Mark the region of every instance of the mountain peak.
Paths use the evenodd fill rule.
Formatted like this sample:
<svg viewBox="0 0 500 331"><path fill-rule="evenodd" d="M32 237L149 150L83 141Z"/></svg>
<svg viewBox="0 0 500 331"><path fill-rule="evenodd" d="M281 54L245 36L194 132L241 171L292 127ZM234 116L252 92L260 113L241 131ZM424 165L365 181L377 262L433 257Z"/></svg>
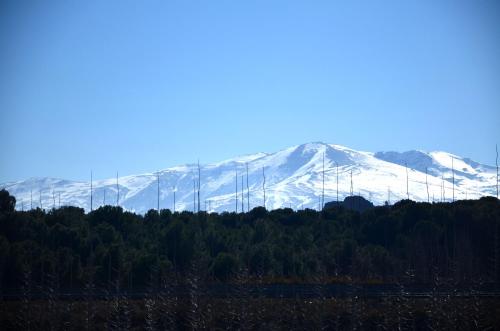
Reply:
<svg viewBox="0 0 500 331"><path fill-rule="evenodd" d="M285 207L302 208L321 208L318 204L324 190L325 201L336 201L338 192L339 199L355 194L381 205L387 200L394 201L407 198L406 188L408 167L408 184L410 199L424 201L449 201L454 190L456 199L475 198L492 194L496 189L496 175L495 168L444 152L427 152L415 150L403 152L362 152L343 146L317 141L286 148L274 153L257 153L244 155L205 165L201 167L200 197L202 209L213 211L234 211L237 207L240 212L242 195L245 209L264 205L264 188L266 197L265 206L269 209ZM74 205L90 210L90 183L51 178L32 178L27 180L7 183L3 185L18 201L17 209L28 206L51 208L58 205L60 195L62 205ZM94 181L92 186L93 208L106 204L118 204L129 210L143 213L157 206L158 198L158 185L156 172L119 177L119 197L115 178ZM160 207L173 209L173 195L176 190L176 201L175 210L192 210L197 193L193 188L199 178L194 164L168 168L159 172L160 185ZM454 161L452 173L451 164L452 156Z"/></svg>

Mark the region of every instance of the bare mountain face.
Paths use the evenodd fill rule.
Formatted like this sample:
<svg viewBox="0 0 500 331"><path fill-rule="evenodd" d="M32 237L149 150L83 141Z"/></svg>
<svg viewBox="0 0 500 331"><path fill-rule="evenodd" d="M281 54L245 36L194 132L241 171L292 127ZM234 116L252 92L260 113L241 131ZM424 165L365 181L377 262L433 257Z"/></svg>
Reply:
<svg viewBox="0 0 500 331"><path fill-rule="evenodd" d="M200 209L215 212L242 210L242 203L245 210L264 205L263 168L265 175L266 208L271 209L290 207L295 209L306 208L319 208L323 189L323 163L324 167L324 186L325 202L332 201L341 200L352 193L364 197L377 205L407 198L407 172L409 198L418 201L451 201L454 193L455 199L477 198L496 194L496 168L478 163L466 158L444 152L424 152L420 151L372 153L354 150L346 147L318 142L295 146L273 153L260 153L238 157L217 163L201 165ZM118 178L119 192L119 202L116 178L94 181L92 185L93 199L93 209L105 204L114 205L118 204L126 209L141 213L157 208L158 176L160 191L160 208L173 209L175 192L175 211L192 210L198 206L198 194L192 192L198 178L198 171L196 163L164 169L158 172L127 176ZM75 181L52 178L31 178L26 180L1 184L17 199L17 209L26 209L40 207L47 209L61 205L72 205L90 210L90 182ZM236 185L239 194L236 201ZM247 188L247 165L248 169L248 193Z"/></svg>

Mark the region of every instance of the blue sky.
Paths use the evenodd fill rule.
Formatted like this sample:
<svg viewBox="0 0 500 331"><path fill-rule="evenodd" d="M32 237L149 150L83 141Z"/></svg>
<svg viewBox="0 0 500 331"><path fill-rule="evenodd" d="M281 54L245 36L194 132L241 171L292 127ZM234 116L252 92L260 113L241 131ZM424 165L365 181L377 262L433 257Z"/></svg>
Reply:
<svg viewBox="0 0 500 331"><path fill-rule="evenodd" d="M188 162L212 162L237 155L263 151L271 152L296 144L319 140L363 150L445 150L489 164L495 163L495 142L500 142L500 4L497 0L339 1L42 1L4 1L0 5L0 135L3 150L0 165L0 182L36 176L52 176L73 179L87 179L92 168L96 178L112 177L118 169L121 175L146 172Z"/></svg>

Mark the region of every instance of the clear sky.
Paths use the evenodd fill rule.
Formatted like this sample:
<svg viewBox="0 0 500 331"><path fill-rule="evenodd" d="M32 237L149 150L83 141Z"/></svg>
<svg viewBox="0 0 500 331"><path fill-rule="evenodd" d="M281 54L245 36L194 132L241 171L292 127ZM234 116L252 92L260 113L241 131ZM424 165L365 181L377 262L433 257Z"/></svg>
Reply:
<svg viewBox="0 0 500 331"><path fill-rule="evenodd" d="M117 169L123 175L152 171L187 162L209 162L258 151L272 152L293 145L313 141L335 143L361 150L444 150L490 164L495 162L495 142L500 143L500 2L496 0L332 1L215 1L101 1L48 1L1 0L0 5L0 136L2 143L0 162L0 182L36 176L52 176L71 179L88 179L91 168L95 178L113 177Z"/></svg>

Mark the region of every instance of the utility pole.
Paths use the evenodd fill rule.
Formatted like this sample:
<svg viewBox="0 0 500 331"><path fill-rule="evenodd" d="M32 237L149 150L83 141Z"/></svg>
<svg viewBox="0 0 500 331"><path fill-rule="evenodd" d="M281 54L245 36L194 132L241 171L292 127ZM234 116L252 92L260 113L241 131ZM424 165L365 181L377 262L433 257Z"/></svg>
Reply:
<svg viewBox="0 0 500 331"><path fill-rule="evenodd" d="M58 192L58 203L60 209L61 207L61 194L62 193Z"/></svg>
<svg viewBox="0 0 500 331"><path fill-rule="evenodd" d="M33 200L32 189L30 189L30 208L32 211L33 207Z"/></svg>
<svg viewBox="0 0 500 331"><path fill-rule="evenodd" d="M52 190L53 204L53 209L55 209L55 204L56 206L55 201L55 192L56 191Z"/></svg>
<svg viewBox="0 0 500 331"><path fill-rule="evenodd" d="M265 209L266 207L266 195L265 186L266 180L265 173L265 169L263 166L262 170L263 178L263 185L262 183L263 191L263 205Z"/></svg>
<svg viewBox="0 0 500 331"><path fill-rule="evenodd" d="M407 197L408 201L410 199L409 196L409 185L408 181L409 183L408 176L408 169L407 164L405 161L406 177L406 183L407 193Z"/></svg>
<svg viewBox="0 0 500 331"><path fill-rule="evenodd" d="M426 187L428 199L428 204L430 201L429 189L428 184L428 170L426 166Z"/></svg>
<svg viewBox="0 0 500 331"><path fill-rule="evenodd" d="M246 178L247 194L247 212L251 211L250 210L249 193L249 185L248 168L248 163L246 163Z"/></svg>

